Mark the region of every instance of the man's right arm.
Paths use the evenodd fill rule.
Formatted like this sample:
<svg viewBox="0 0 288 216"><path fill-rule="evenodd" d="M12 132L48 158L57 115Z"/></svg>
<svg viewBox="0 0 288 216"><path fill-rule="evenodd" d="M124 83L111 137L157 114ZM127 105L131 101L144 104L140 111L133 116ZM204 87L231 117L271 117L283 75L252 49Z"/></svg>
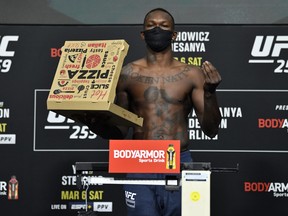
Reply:
<svg viewBox="0 0 288 216"><path fill-rule="evenodd" d="M110 121L109 122L110 116L108 116L102 113L103 114L88 114L84 115L84 119L82 122L80 119L80 122L88 126L89 129L96 134L101 137L105 139L124 139L126 135L126 134L121 128L122 126L113 125Z"/></svg>
<svg viewBox="0 0 288 216"><path fill-rule="evenodd" d="M82 123L88 126L90 130L101 137L105 139L123 139L127 136L129 128L127 126L119 125L112 124L109 120L110 120L110 116L105 114L106 113L96 113L98 112L92 113L87 112L83 115L79 116L78 120ZM116 95L116 99L115 103L121 107L127 110L129 109L129 104L128 95L126 91L125 90L126 88L127 74L129 74L129 70L131 70L131 66L125 66L127 67L123 67L118 84L117 85Z"/></svg>

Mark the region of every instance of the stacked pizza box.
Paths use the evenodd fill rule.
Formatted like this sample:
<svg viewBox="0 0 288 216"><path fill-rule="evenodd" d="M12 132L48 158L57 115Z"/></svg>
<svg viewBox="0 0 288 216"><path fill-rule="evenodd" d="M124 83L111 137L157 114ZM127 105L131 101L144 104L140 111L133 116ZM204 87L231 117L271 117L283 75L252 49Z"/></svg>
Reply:
<svg viewBox="0 0 288 216"><path fill-rule="evenodd" d="M143 119L135 114L115 104L116 89L123 63L128 51L129 46L125 40L103 40L99 41L66 41L64 45L61 49L61 55L48 97L47 102L47 109L54 111L69 118L76 120L83 115L88 116L97 116L102 115L107 116L107 120L112 121L112 123L130 126L137 125L142 127Z"/></svg>

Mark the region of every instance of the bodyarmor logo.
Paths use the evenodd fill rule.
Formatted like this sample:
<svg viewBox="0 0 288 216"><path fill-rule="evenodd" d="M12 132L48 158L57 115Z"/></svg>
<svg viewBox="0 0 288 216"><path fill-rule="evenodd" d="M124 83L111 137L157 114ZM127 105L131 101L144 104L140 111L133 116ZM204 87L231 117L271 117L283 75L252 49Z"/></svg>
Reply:
<svg viewBox="0 0 288 216"><path fill-rule="evenodd" d="M244 191L246 192L250 192L263 193L268 192L273 193L273 196L277 198L280 197L288 197L288 183L280 182L244 182Z"/></svg>
<svg viewBox="0 0 288 216"><path fill-rule="evenodd" d="M256 36L254 42L251 52L252 59L249 59L249 63L261 63L268 64L275 63L275 61L277 65L274 71L274 73L288 73L288 62L287 58L283 59L281 57L281 53L283 57L284 55L284 51L288 52L287 51L288 47L288 36L258 36L260 35Z"/></svg>
<svg viewBox="0 0 288 216"><path fill-rule="evenodd" d="M7 195L7 183L3 181L0 181L0 196L3 195Z"/></svg>
<svg viewBox="0 0 288 216"><path fill-rule="evenodd" d="M268 119L260 118L258 120L258 127L261 128L287 128L288 130L288 119L284 119L272 118Z"/></svg>
<svg viewBox="0 0 288 216"><path fill-rule="evenodd" d="M19 37L20 36L12 36L9 35L0 37L0 71L1 73L5 73L9 72L12 64L12 60L9 58L14 57L15 53L15 51L9 50L9 44L12 42L18 41Z"/></svg>

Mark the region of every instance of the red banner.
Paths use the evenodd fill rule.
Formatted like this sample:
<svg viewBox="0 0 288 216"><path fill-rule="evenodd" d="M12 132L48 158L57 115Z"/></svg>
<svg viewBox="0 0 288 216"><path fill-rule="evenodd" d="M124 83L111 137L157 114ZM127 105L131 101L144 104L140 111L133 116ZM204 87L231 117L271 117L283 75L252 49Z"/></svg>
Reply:
<svg viewBox="0 0 288 216"><path fill-rule="evenodd" d="M112 173L180 173L180 140L110 140L109 147L109 172Z"/></svg>

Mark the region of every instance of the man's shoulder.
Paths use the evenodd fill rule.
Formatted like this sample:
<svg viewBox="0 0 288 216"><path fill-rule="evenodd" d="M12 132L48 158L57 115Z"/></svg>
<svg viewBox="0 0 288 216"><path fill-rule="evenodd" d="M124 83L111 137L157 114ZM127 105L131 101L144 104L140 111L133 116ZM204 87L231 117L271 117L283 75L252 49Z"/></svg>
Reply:
<svg viewBox="0 0 288 216"><path fill-rule="evenodd" d="M126 71L139 71L139 69L145 67L146 65L145 59L143 58L144 59L139 59L131 62L127 64L123 67L123 72Z"/></svg>
<svg viewBox="0 0 288 216"><path fill-rule="evenodd" d="M136 60L130 63L131 67L134 67L136 69L137 68L146 67L147 66L147 62L145 58L141 58L141 59Z"/></svg>
<svg viewBox="0 0 288 216"><path fill-rule="evenodd" d="M175 60L174 63L174 67L179 68L181 70L189 71L189 72L193 74L197 74L197 73L201 72L201 68L198 66L185 63L181 62L177 60Z"/></svg>

